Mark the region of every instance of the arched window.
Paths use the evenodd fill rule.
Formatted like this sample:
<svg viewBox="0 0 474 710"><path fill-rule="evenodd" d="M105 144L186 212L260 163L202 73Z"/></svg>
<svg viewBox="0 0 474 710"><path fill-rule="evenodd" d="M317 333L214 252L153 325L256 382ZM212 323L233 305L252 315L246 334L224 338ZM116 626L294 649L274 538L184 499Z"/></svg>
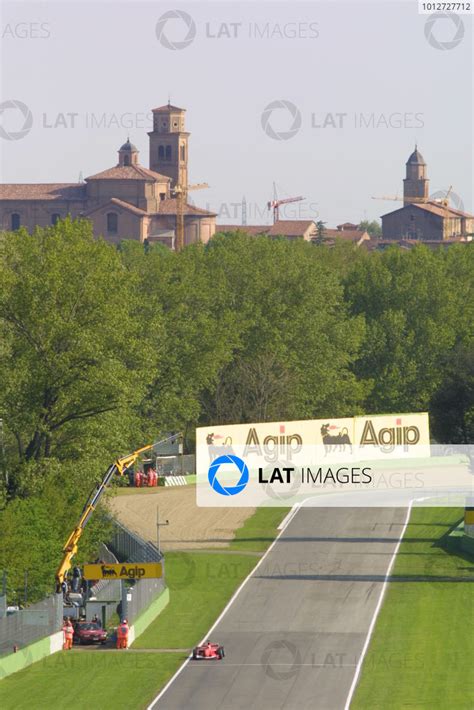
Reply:
<svg viewBox="0 0 474 710"><path fill-rule="evenodd" d="M124 160L123 162L124 166L129 166L130 164L130 156L128 155L124 155Z"/></svg>
<svg viewBox="0 0 474 710"><path fill-rule="evenodd" d="M110 234L116 234L118 230L118 217L116 213L108 213L107 216L107 232Z"/></svg>
<svg viewBox="0 0 474 710"><path fill-rule="evenodd" d="M185 146L183 145L181 145L181 161L185 161Z"/></svg>
<svg viewBox="0 0 474 710"><path fill-rule="evenodd" d="M20 230L21 222L20 214L16 213L12 213L11 218L11 230L14 231Z"/></svg>
<svg viewBox="0 0 474 710"><path fill-rule="evenodd" d="M164 160L165 158L165 150L163 145L160 145L158 149L158 159L160 160Z"/></svg>
<svg viewBox="0 0 474 710"><path fill-rule="evenodd" d="M171 161L171 146L167 145L169 146L166 146L166 159L167 161Z"/></svg>
<svg viewBox="0 0 474 710"><path fill-rule="evenodd" d="M56 224L61 217L59 213L53 213L51 217L51 223L53 226L56 225Z"/></svg>

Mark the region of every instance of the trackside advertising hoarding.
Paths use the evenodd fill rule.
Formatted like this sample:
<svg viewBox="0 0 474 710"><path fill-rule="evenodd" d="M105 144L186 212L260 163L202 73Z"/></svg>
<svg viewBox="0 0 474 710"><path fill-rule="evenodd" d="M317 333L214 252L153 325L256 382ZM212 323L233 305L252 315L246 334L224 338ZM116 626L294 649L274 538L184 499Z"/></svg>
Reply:
<svg viewBox="0 0 474 710"><path fill-rule="evenodd" d="M196 434L197 504L205 507L279 505L293 505L297 503L320 506L383 506L406 505L415 497L436 498L436 505L462 504L464 493L472 494L472 476L469 471L469 461L462 447L443 449L430 447L428 413L403 413L384 415L367 415L349 418L210 426L198 428Z"/></svg>

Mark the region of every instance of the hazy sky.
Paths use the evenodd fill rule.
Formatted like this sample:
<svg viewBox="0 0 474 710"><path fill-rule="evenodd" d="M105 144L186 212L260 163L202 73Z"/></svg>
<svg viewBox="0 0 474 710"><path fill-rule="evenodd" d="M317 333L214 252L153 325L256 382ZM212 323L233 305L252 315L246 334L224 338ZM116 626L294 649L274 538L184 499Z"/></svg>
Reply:
<svg viewBox="0 0 474 710"><path fill-rule="evenodd" d="M375 218L402 203L374 201L371 196L401 194L405 163L416 141L427 163L431 193L452 187L468 212L473 210L472 19L467 15L446 20L418 14L417 2L263 2L229 3L93 2L63 0L55 2L4 2L1 20L2 52L2 85L0 104L1 181L6 182L74 182L117 163L117 150L129 135L141 152L140 162L147 167L150 109L170 101L187 109L186 122L190 137L190 181L210 183L211 188L193 195L194 203L220 212L219 222L241 222L240 201L245 194L249 223L264 223L270 218L264 208L276 182L280 196L303 195L306 201L286 208L284 218L319 218L332 227L341 222ZM24 128L24 137L9 141L8 136ZM25 111L2 102L21 101ZM30 110L33 122L30 129L26 111Z"/></svg>

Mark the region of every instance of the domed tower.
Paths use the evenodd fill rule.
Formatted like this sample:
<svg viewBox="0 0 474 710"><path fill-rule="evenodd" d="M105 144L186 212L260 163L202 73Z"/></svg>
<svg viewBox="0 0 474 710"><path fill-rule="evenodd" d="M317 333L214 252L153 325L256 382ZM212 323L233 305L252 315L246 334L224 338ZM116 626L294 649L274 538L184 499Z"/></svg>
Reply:
<svg viewBox="0 0 474 710"><path fill-rule="evenodd" d="M429 197L429 181L427 178L427 167L423 157L415 144L415 150L410 156L406 164L406 177L403 182L404 206L416 202L428 201Z"/></svg>
<svg viewBox="0 0 474 710"><path fill-rule="evenodd" d="M138 165L138 151L136 147L130 141L128 137L127 140L121 147L118 152L119 156L119 166L121 167L133 165Z"/></svg>

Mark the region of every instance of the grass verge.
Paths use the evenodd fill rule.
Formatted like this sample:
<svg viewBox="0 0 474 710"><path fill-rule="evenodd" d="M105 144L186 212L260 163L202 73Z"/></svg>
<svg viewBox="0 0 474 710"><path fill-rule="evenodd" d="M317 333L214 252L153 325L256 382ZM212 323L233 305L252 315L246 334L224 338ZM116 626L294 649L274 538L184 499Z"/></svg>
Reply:
<svg viewBox="0 0 474 710"><path fill-rule="evenodd" d="M4 710L45 710L58 707L65 703L84 708L99 708L103 710L131 710L144 708L156 693L156 689L165 683L181 662L176 654L115 652L111 651L74 651L58 653L2 680L0 684L0 707Z"/></svg>
<svg viewBox="0 0 474 710"><path fill-rule="evenodd" d="M450 530L456 526L463 514L461 509L437 508L414 508L395 562L392 581L389 585L362 670L362 674L350 710L399 710L406 707L415 710L445 710L450 707L465 710L474 708L474 635L472 631L474 616L474 560L460 551L456 539L448 537Z"/></svg>
<svg viewBox="0 0 474 710"><path fill-rule="evenodd" d="M257 510L236 533L236 538L230 543L230 552L170 552L166 554L166 576L170 591L170 601L167 607L136 641L132 650L120 652L102 650L61 652L4 679L0 684L0 707L4 710L45 710L56 706L59 698L67 702L73 698L76 705L84 707L97 707L103 710L139 710L144 709L186 658L186 653L148 652L144 649L189 649L200 640L218 616L240 583L251 571L259 559L259 555L251 556L249 552L261 553L270 545L277 533L277 528L288 509L273 508Z"/></svg>

